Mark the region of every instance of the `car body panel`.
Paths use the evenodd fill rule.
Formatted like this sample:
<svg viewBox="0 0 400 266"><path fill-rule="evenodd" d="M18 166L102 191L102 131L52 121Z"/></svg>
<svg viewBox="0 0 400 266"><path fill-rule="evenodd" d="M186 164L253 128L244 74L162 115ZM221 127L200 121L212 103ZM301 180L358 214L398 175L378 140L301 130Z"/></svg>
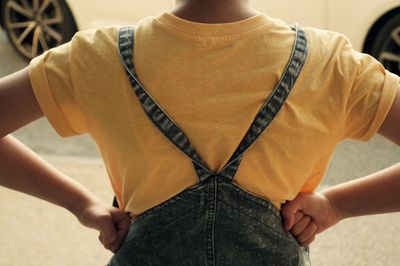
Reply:
<svg viewBox="0 0 400 266"><path fill-rule="evenodd" d="M400 8L400 0L354 0L350 1L344 0L329 1L327 10L329 10L328 17L328 23L325 28L335 31L343 33L350 39L352 44L355 49L362 51L363 46L368 34L374 23L384 15L393 9Z"/></svg>
<svg viewBox="0 0 400 266"><path fill-rule="evenodd" d="M343 33L349 38L355 49L363 52L364 43L371 29L377 21L390 11L398 8L400 13L400 0L394 0L304 0L300 1L296 0L250 0L256 9L266 13L271 17L279 18L289 23L297 22L304 26L311 26ZM145 17L150 16L155 16L164 11L171 10L175 5L175 0L149 0L145 1L137 0L116 0L112 1L106 0L65 0L70 9L79 30L109 25L127 25L136 23ZM0 0L0 3L5 0Z"/></svg>
<svg viewBox="0 0 400 266"><path fill-rule="evenodd" d="M301 1L295 0L282 0L278 1L252 0L252 2L258 10L266 12L269 16L280 18L289 23L297 22L305 26L311 26L323 29L331 30L345 34L351 41L354 48L360 51L363 50L364 43L370 30L376 21L390 11L400 7L400 0L354 0L350 1L346 0L305 0Z"/></svg>
<svg viewBox="0 0 400 266"><path fill-rule="evenodd" d="M326 18L326 9L328 0L305 0L301 1L295 0L282 0L278 1L268 0L269 1L261 0L251 0L251 2L256 9L260 11L265 12L268 16L281 19L288 23L292 23L297 22L304 26L311 26L321 28L325 28L327 23Z"/></svg>
<svg viewBox="0 0 400 266"><path fill-rule="evenodd" d="M125 25L134 24L143 18L148 16L157 15L162 12L171 9L174 5L174 1L170 0L151 0L147 1L135 0L115 0L111 1L107 0L67 0L67 2L75 19L75 21L79 30L103 26L120 24ZM135 10L135 7L139 7L139 10Z"/></svg>

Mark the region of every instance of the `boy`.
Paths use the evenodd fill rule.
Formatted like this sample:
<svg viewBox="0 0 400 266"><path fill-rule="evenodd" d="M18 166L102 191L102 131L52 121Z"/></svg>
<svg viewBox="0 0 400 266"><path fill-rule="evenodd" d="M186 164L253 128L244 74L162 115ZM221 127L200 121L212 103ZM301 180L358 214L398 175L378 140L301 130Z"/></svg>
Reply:
<svg viewBox="0 0 400 266"><path fill-rule="evenodd" d="M0 80L0 130L2 167L1 184L48 200L73 212L83 224L100 230L105 247L117 252L108 265L309 265L308 248L300 247L289 233L283 231L279 210L281 203L294 198L300 192L311 192L317 186L337 142L344 138L368 139L379 129L381 134L395 138L400 130L391 119L386 119L387 126L380 127L385 117L399 117L398 77L385 71L376 60L353 51L346 38L338 34L307 28L292 27L258 12L245 0L180 0L172 12L145 19L134 29L112 27L78 33L71 42L46 53L32 61L29 68ZM133 218L130 227L125 212L105 206L87 191L38 159L7 134L42 116L46 116L60 135L65 136L87 133L95 140L104 159L119 206ZM128 227L128 235L120 248ZM262 134L268 126L267 134Z"/></svg>

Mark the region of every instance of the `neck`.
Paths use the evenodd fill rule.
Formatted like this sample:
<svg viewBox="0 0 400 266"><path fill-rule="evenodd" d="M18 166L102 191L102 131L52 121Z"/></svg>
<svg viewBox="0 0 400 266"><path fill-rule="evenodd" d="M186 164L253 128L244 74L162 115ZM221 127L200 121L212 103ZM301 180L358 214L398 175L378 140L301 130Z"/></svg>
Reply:
<svg viewBox="0 0 400 266"><path fill-rule="evenodd" d="M174 15L183 19L195 22L204 23L226 23L238 21L257 15L259 12L251 6L249 0L176 0L176 7L170 12Z"/></svg>

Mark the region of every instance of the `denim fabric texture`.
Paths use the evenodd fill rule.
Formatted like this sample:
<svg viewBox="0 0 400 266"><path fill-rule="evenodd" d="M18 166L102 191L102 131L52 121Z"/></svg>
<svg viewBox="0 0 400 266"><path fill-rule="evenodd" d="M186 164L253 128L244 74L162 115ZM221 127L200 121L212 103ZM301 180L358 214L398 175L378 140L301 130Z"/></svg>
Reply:
<svg viewBox="0 0 400 266"><path fill-rule="evenodd" d="M234 180L235 174L246 151L267 128L276 116L287 98L299 75L307 57L307 39L303 30L297 24L292 27L296 34L291 56L281 79L254 119L242 141L226 165L220 172L214 173L207 167L177 123L163 110L138 81L133 63L134 37L134 29L130 27L121 28L118 38L119 54L135 93L140 101L145 113L157 128L192 161L198 176L198 184L188 188L166 201L141 214L133 219L126 238L119 249L109 261L108 266L149 265L230 265L234 266L283 265L310 265L308 247L300 247L293 236L283 229L279 210L270 202L241 188Z"/></svg>

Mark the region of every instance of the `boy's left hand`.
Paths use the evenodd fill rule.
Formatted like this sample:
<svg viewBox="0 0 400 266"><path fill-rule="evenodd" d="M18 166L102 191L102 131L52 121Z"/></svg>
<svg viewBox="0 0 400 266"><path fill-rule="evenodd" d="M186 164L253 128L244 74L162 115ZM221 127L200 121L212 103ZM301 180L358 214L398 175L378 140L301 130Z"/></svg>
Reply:
<svg viewBox="0 0 400 266"><path fill-rule="evenodd" d="M293 234L301 245L309 245L314 239L316 234L320 233L339 222L339 218L337 216L332 204L323 194L315 193L301 193L296 196L296 198L284 204L281 210L281 214L284 220L284 228Z"/></svg>
<svg viewBox="0 0 400 266"><path fill-rule="evenodd" d="M124 212L120 209L109 206L104 204L100 202L95 202L97 203L92 203L82 209L77 216L80 223L85 226L91 228L98 230L100 233L99 239L102 243L105 248L115 253L119 248L121 244L125 238L130 226L131 222L131 218L129 214Z"/></svg>

